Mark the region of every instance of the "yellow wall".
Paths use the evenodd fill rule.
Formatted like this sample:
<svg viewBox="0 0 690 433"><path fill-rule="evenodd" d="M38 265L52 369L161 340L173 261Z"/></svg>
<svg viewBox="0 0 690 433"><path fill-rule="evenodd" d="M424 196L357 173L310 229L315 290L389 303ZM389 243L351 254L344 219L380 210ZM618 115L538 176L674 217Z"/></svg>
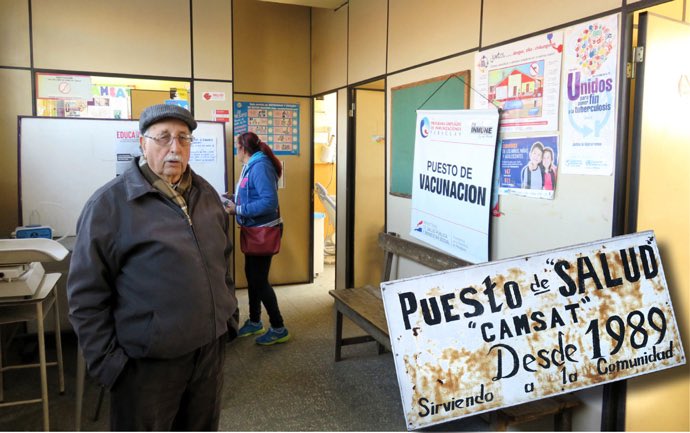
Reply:
<svg viewBox="0 0 690 433"><path fill-rule="evenodd" d="M0 237L8 237L18 224L18 169L17 146L17 115L32 115L31 88L31 75L27 70L0 69L0 95L3 95L3 106L7 108L0 111L0 170L3 174L0 178L0 209Z"/></svg>
<svg viewBox="0 0 690 433"><path fill-rule="evenodd" d="M348 58L347 41L348 4L336 11L332 11L328 9L313 9L312 14L311 24L312 26L312 34L319 36L311 38L311 67L314 71L312 83L312 93L317 94L344 86L347 81L347 62Z"/></svg>
<svg viewBox="0 0 690 433"><path fill-rule="evenodd" d="M106 0L31 0L32 11L34 66L38 68L180 77L189 77L191 73L189 0L154 0L143 2L136 0L123 0L115 2Z"/></svg>
<svg viewBox="0 0 690 433"><path fill-rule="evenodd" d="M385 113L384 109L385 93L381 91L363 90L356 90L356 99L355 176L356 182L354 204L355 208L354 227L354 287L368 285L379 286L384 254L378 246L378 234L385 228L385 208L384 201L386 193L384 186L384 178L381 174L385 163L385 143L371 139L376 135L383 135Z"/></svg>
<svg viewBox="0 0 690 433"><path fill-rule="evenodd" d="M387 0L350 0L349 7L348 51L347 74L348 83L357 83L373 77L383 75L386 71L386 44L387 26L381 24L387 22Z"/></svg>
<svg viewBox="0 0 690 433"><path fill-rule="evenodd" d="M5 0L2 4L2 14L0 14L0 65L5 66L22 67L26 67L30 66L29 24L29 12L28 3L24 0Z"/></svg>
<svg viewBox="0 0 690 433"><path fill-rule="evenodd" d="M473 48L479 45L480 15L481 0L465 0L461 2L453 0L438 0L427 2L421 8L419 2L415 0L396 0L393 7L389 8L390 22L388 32L388 71L391 72Z"/></svg>
<svg viewBox="0 0 690 433"><path fill-rule="evenodd" d="M617 8L623 4L620 0L551 1L533 0L516 1L508 0L484 0L484 25L482 29L482 44L486 46L534 32L540 32L544 29L560 25L585 17Z"/></svg>
<svg viewBox="0 0 690 433"><path fill-rule="evenodd" d="M310 8L249 0L234 0L234 36L233 45L234 54L235 92L259 93L268 94L310 95Z"/></svg>
<svg viewBox="0 0 690 433"><path fill-rule="evenodd" d="M194 76L198 79L232 80L232 5L230 1L224 0L193 0L192 4L193 30L193 56Z"/></svg>
<svg viewBox="0 0 690 433"><path fill-rule="evenodd" d="M657 239L676 319L684 344L684 353L688 356L690 333L690 275L687 270L690 259L690 179L683 175L690 163L690 132L683 125L690 116L690 106L678 93L678 76L690 70L690 61L687 56L681 56L669 64L663 60L676 57L676 53L690 47L690 26L656 17L650 15L646 50L644 93L644 113L642 126L638 231L653 229ZM687 364L680 367L628 380L625 428L629 431L690 431L690 368ZM684 4L679 1L650 8L650 12L682 21ZM678 40L678 34L685 34L684 39Z"/></svg>

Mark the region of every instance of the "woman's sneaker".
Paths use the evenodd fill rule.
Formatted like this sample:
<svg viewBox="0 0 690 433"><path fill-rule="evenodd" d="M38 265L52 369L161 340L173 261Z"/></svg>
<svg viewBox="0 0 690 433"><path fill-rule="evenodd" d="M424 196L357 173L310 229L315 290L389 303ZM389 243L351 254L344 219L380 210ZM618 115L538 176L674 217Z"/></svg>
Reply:
<svg viewBox="0 0 690 433"><path fill-rule="evenodd" d="M281 331L278 331L271 327L270 327L268 331L264 334L260 336L255 340L257 344L262 345L272 345L278 343L283 343L289 340L290 335L287 328L283 327Z"/></svg>
<svg viewBox="0 0 690 433"><path fill-rule="evenodd" d="M254 322L249 321L251 320L246 320L243 326L239 329L238 333L238 337L243 337L257 334L261 334L265 332L265 328L260 320L258 323Z"/></svg>

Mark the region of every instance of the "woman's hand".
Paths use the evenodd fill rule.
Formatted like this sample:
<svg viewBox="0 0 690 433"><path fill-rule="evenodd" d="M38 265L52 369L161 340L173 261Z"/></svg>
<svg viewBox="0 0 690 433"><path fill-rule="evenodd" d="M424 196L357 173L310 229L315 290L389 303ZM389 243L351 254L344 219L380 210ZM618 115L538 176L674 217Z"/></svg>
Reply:
<svg viewBox="0 0 690 433"><path fill-rule="evenodd" d="M229 196L227 192L221 195L222 203L226 212L231 215L235 215L236 213L236 206L234 202L234 194L230 195Z"/></svg>
<svg viewBox="0 0 690 433"><path fill-rule="evenodd" d="M224 202L224 206L227 213L231 215L236 215L236 207L235 203L229 200L228 200Z"/></svg>

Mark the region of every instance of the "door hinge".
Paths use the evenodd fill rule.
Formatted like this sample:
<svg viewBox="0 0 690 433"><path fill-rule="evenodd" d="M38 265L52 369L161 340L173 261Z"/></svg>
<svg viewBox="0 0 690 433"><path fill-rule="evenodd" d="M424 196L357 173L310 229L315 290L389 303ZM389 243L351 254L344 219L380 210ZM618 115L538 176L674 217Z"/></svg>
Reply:
<svg viewBox="0 0 690 433"><path fill-rule="evenodd" d="M636 63L640 63L644 62L644 46L639 46L634 48L633 54L634 62Z"/></svg>
<svg viewBox="0 0 690 433"><path fill-rule="evenodd" d="M626 77L632 79L636 78L636 63L644 63L644 46L633 47L632 58L632 62L628 62L626 65Z"/></svg>
<svg viewBox="0 0 690 433"><path fill-rule="evenodd" d="M351 108L352 109L348 110L348 116L350 117L354 117L355 107L355 103L353 103L351 104Z"/></svg>

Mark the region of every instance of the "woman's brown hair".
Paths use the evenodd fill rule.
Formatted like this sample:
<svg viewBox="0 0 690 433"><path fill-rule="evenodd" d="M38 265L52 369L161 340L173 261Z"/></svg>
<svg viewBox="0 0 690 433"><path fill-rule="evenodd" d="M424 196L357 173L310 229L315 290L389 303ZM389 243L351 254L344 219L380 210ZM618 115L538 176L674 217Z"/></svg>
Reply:
<svg viewBox="0 0 690 433"><path fill-rule="evenodd" d="M249 155L252 155L258 151L261 151L269 157L274 167L279 178L282 176L282 165L275 155L270 147L258 137L258 135L253 132L245 132L238 137L238 145L242 147Z"/></svg>

